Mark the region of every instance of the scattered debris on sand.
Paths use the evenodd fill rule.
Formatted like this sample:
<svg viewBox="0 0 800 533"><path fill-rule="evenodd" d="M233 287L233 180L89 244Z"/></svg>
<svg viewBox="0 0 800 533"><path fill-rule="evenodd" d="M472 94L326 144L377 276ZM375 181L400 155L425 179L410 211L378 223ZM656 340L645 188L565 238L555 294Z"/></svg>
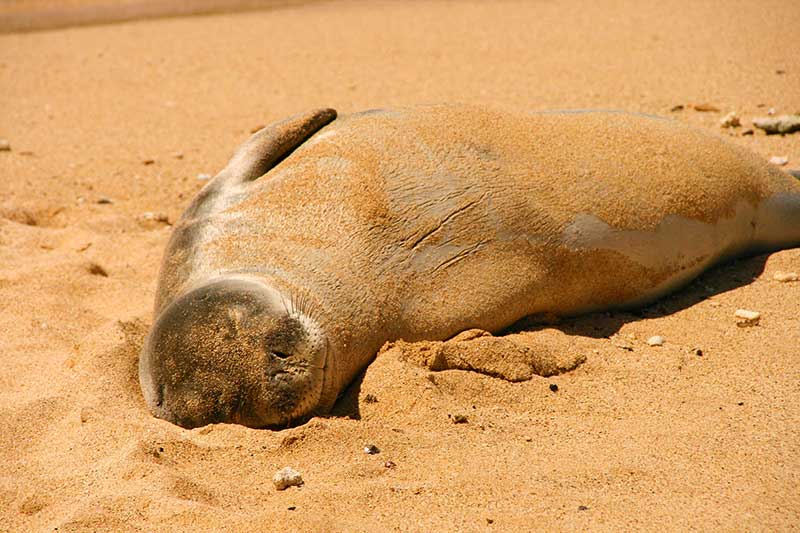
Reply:
<svg viewBox="0 0 800 533"><path fill-rule="evenodd" d="M652 336L646 341L649 346L661 346L663 345L665 341L663 337L661 336L655 335L657 336Z"/></svg>
<svg viewBox="0 0 800 533"><path fill-rule="evenodd" d="M364 453L365 453L369 455L374 455L380 453L380 449L375 445L373 444L369 444L364 447Z"/></svg>
<svg viewBox="0 0 800 533"><path fill-rule="evenodd" d="M150 228L157 227L163 225L170 226L172 225L168 217L165 213L157 212L145 212L137 216L137 220L143 227Z"/></svg>
<svg viewBox="0 0 800 533"><path fill-rule="evenodd" d="M792 282L800 280L800 275L795 272L788 272L778 271L774 273L773 278L776 281L785 283L786 282Z"/></svg>
<svg viewBox="0 0 800 533"><path fill-rule="evenodd" d="M273 484L277 490L284 490L292 486L300 486L304 484L301 473L288 466L276 472L273 478Z"/></svg>
<svg viewBox="0 0 800 533"><path fill-rule="evenodd" d="M757 325L759 323L761 314L759 312L750 310L742 309L737 309L734 314L737 319L737 325L741 327L748 327Z"/></svg>
<svg viewBox="0 0 800 533"><path fill-rule="evenodd" d="M764 130L768 134L788 134L800 131L800 114L782 115L775 117L762 117L753 119L753 125L757 128Z"/></svg>
<svg viewBox="0 0 800 533"><path fill-rule="evenodd" d="M108 277L108 274L105 268L100 265L96 263L92 262L87 266L87 270L90 274L99 276L104 277Z"/></svg>
<svg viewBox="0 0 800 533"><path fill-rule="evenodd" d="M703 103L701 104L693 104L692 107L695 111L702 112L720 112L719 108L711 104L707 103Z"/></svg>
<svg viewBox="0 0 800 533"><path fill-rule="evenodd" d="M726 128L737 128L741 126L741 122L740 118L736 112L732 111L723 117L720 122L721 127Z"/></svg>

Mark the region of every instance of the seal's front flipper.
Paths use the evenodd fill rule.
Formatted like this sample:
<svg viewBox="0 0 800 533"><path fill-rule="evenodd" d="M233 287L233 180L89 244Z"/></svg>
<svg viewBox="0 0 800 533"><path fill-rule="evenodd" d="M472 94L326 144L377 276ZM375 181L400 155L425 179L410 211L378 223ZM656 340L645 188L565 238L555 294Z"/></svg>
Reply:
<svg viewBox="0 0 800 533"><path fill-rule="evenodd" d="M254 180L264 175L274 166L326 125L333 121L337 115L335 110L327 108L309 111L270 125L258 131L242 144L220 175L225 175L226 179L240 183Z"/></svg>
<svg viewBox="0 0 800 533"><path fill-rule="evenodd" d="M573 370L585 361L585 356L568 349L556 349L548 343L536 339L541 332L522 334L514 334L496 337L482 330L468 330L444 342L428 342L408 343L399 341L393 345L401 349L403 359L428 368L433 371L452 370L469 370L514 382L525 381L536 375L546 377L560 374Z"/></svg>

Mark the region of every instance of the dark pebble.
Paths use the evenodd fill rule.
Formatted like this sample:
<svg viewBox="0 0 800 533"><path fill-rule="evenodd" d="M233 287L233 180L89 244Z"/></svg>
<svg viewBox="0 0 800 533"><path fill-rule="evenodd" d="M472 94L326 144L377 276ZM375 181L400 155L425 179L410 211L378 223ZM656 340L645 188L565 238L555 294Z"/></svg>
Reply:
<svg viewBox="0 0 800 533"><path fill-rule="evenodd" d="M378 402L378 400L376 396L372 394L367 394L364 398L364 402L368 404L373 404Z"/></svg>
<svg viewBox="0 0 800 533"><path fill-rule="evenodd" d="M452 420L454 424L465 424L468 422L468 418L464 415L459 414L455 415L452 415Z"/></svg>
<svg viewBox="0 0 800 533"><path fill-rule="evenodd" d="M589 507L584 505L580 505L579 507L578 505L578 510L581 511L585 511L589 509Z"/></svg>
<svg viewBox="0 0 800 533"><path fill-rule="evenodd" d="M287 507L287 510L292 511L296 510L296 506L291 506Z"/></svg>
<svg viewBox="0 0 800 533"><path fill-rule="evenodd" d="M554 383L552 383L549 385L549 389L553 392L557 392L559 389L558 385Z"/></svg>
<svg viewBox="0 0 800 533"><path fill-rule="evenodd" d="M364 447L364 452L367 454L372 455L380 453L380 451L378 447L373 444L369 444Z"/></svg>
<svg viewBox="0 0 800 533"><path fill-rule="evenodd" d="M87 268L88 272L93 275L96 275L104 277L108 277L107 271L100 265L96 263L91 263Z"/></svg>

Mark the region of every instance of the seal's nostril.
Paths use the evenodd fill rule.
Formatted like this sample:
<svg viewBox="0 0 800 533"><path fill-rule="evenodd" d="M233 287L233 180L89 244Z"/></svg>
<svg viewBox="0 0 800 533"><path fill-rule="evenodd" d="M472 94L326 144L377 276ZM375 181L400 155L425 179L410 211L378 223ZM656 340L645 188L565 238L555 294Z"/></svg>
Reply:
<svg viewBox="0 0 800 533"><path fill-rule="evenodd" d="M276 357L281 359L285 359L289 357L289 354L283 352L277 351L273 351L272 354Z"/></svg>

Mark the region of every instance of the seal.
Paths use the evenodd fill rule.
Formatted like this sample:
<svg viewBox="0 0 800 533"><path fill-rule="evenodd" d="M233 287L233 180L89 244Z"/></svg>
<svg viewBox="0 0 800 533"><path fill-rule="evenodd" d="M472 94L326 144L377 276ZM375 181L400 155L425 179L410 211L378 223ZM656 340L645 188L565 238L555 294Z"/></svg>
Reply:
<svg viewBox="0 0 800 533"><path fill-rule="evenodd" d="M140 354L140 383L147 405L156 416L188 428L223 421L257 427L286 425L330 410L339 395L388 340L443 340L474 327L494 333L529 315L563 316L642 305L680 287L713 264L728 258L800 245L800 182L751 152L705 132L656 116L602 110L523 112L456 105L435 105L363 112L337 118L333 109L315 110L265 128L248 140L219 174L203 188L176 225L164 257L155 303L155 320Z"/></svg>

